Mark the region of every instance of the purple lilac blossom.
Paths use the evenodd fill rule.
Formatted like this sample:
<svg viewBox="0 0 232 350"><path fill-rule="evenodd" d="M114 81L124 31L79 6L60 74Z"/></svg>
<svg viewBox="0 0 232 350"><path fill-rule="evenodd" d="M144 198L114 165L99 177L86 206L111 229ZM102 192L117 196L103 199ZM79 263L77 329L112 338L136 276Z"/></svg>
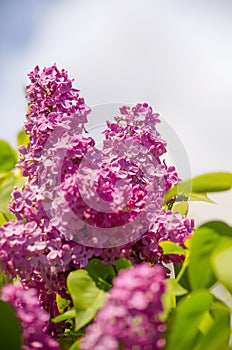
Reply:
<svg viewBox="0 0 232 350"><path fill-rule="evenodd" d="M44 329L46 324L49 320L49 316L47 312L40 307L37 296L37 293L35 289L29 289L27 290L18 285L9 284L4 286L3 285L1 299L2 300L9 303L16 309L16 314L20 321L22 329L22 350L59 350L60 348L58 343L53 338L46 334L44 334Z"/></svg>
<svg viewBox="0 0 232 350"><path fill-rule="evenodd" d="M163 255L162 249L159 245L159 242L167 240L175 243L185 248L184 241L191 236L193 230L194 224L193 220L182 216L179 212L166 211L161 209L156 216L153 223L150 228L141 238L134 242L121 247L103 250L100 256L103 261L114 264L117 259L124 256L134 264L138 264L144 262L149 262L153 264L172 263L175 265L184 261L184 257L181 255Z"/></svg>
<svg viewBox="0 0 232 350"><path fill-rule="evenodd" d="M49 311L52 317L56 315L55 298L56 291L67 298L65 278L70 271L85 267L92 257L98 257L104 261L114 263L117 258L126 257L134 263L149 262L154 264L171 261L177 263L183 258L179 256L164 256L158 242L168 239L184 247L184 240L190 236L193 226L193 222L177 213L167 212L160 208L164 193L179 181L176 169L172 166L168 167L160 158L166 151L166 144L156 129L156 125L159 121L159 117L147 103L137 104L134 108L123 106L114 123L107 123L107 128L98 167L93 164L90 173L83 160L86 154L91 154L95 143L85 132L85 126L90 109L79 94L79 90L72 87L72 82L64 70L59 71L55 65L40 72L38 66L29 75L31 82L27 87L28 109L25 129L30 138L29 145L20 147L21 156L18 166L29 180L22 189L14 189L10 209L17 217L17 222L12 221L0 227L0 257L2 270L14 277L18 274L23 285L36 288L43 304ZM100 249L78 243L74 236L86 239L86 234L94 239L95 228L106 229L116 227L119 236L125 234L128 243L118 247ZM142 236L130 239L130 232L120 230L120 226L135 221L146 205L148 209L147 228ZM103 212L91 207L82 198L82 194L92 199L93 187L88 185L92 180L91 173L93 169L95 178L94 189L100 199L93 204L100 205L102 200L111 205L111 211ZM143 157L149 166L141 166L137 161ZM69 214L70 208L75 215L72 222ZM60 177L58 184L56 175L60 170ZM87 222L88 230L82 229ZM80 178L78 174L82 171L84 175ZM83 179L87 181L87 185L81 183ZM64 198L58 197L61 191ZM118 205L120 210L113 212ZM157 172L153 174L154 166ZM55 138L56 143L50 142Z"/></svg>
<svg viewBox="0 0 232 350"><path fill-rule="evenodd" d="M127 350L131 350L135 349L142 350L159 350L164 348L165 344L165 340L162 335L166 328L165 323L160 320L160 315L163 311L162 300L163 293L165 292L165 285L164 280L165 276L162 266L150 266L147 262L122 271L119 274L113 281L113 287L110 291L105 305L97 314L95 318L94 323L87 328L86 335L80 346L82 350L116 350L120 349Z"/></svg>

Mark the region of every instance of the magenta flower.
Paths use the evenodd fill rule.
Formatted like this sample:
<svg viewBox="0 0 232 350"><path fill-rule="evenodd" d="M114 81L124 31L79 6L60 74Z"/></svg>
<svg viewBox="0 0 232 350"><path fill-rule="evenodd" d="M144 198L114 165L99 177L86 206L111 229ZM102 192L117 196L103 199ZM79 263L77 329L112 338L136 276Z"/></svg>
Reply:
<svg viewBox="0 0 232 350"><path fill-rule="evenodd" d="M163 255L162 249L159 245L159 242L166 240L176 243L184 248L184 241L191 236L193 230L194 224L193 220L182 216L180 213L169 211L160 210L154 219L153 223L150 228L143 236L133 243L129 243L121 247L103 250L100 256L106 263L109 262L114 264L119 257L124 257L131 261L134 264L144 262L149 262L153 264L171 263L177 264L183 261L184 257L181 255Z"/></svg>
<svg viewBox="0 0 232 350"><path fill-rule="evenodd" d="M162 267L158 266L153 267L148 264L143 264L121 271L118 276L114 279L112 290L109 292L109 296L105 305L97 314L94 323L87 328L86 336L81 344L81 350L119 350L117 349L130 350L136 349L145 350L156 350L163 349L165 345L165 340L162 333L166 330L166 325L160 319L160 315L163 310L162 301L162 296L165 291L164 274Z"/></svg>
<svg viewBox="0 0 232 350"><path fill-rule="evenodd" d="M96 256L105 261L115 262L118 257L126 257L134 263L149 262L153 264L167 262L178 263L183 258L176 256L163 256L162 251L158 244L161 240L170 240L184 247L184 240L190 236L193 226L193 222L177 213L165 212L162 208L163 195L179 180L175 167L166 165L162 158L166 151L166 145L156 128L160 116L146 103L141 103L132 108L127 106L121 107L118 115L113 123L107 123L102 151L94 149L95 141L84 132L90 110L78 90L73 87L66 71L60 70L55 66L41 70L37 67L29 75L30 83L27 87L28 109L25 130L30 136L30 144L26 147L20 147L21 156L18 166L28 178L26 185L20 190L14 189L9 209L17 216L18 222L11 221L0 227L0 251L1 269L13 277L19 276L23 285L36 288L45 307L50 310L51 317L56 316L55 293L58 292L66 297L67 288L65 282L68 272L85 267L91 258Z"/></svg>

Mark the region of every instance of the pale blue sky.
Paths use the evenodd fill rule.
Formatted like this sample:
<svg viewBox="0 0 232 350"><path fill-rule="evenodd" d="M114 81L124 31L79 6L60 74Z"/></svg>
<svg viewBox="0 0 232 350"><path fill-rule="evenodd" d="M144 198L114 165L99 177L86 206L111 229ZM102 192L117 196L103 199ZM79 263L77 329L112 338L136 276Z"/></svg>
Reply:
<svg viewBox="0 0 232 350"><path fill-rule="evenodd" d="M231 132L232 128L232 63L232 1L226 1L128 0L48 0L34 0L8 1L0 1L0 35L1 119L0 138L4 138L13 143L17 132L23 123L26 106L23 88L27 82L26 73L36 65L47 66L55 62L58 66L69 70L89 105L114 102L133 103L144 101L151 103L154 107L173 128L183 141L187 151L193 175L208 171L219 170L232 170L231 154L232 144Z"/></svg>

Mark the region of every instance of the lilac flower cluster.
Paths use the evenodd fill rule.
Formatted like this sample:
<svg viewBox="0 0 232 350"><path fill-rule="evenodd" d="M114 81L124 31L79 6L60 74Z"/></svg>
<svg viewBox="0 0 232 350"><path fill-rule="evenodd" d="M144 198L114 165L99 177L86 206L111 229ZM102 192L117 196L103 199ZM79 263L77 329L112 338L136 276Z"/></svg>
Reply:
<svg viewBox="0 0 232 350"><path fill-rule="evenodd" d="M160 315L163 310L162 301L162 296L165 291L164 274L163 268L159 266L151 266L148 264L135 265L131 268L121 271L117 277L113 280L113 287L109 293L109 296L104 307L97 313L94 323L87 328L86 336L80 346L82 350L119 350L117 349L130 350L136 349L141 350L156 350L163 349L165 345L165 341L162 337L162 333L166 330L165 324L160 321Z"/></svg>
<svg viewBox="0 0 232 350"><path fill-rule="evenodd" d="M17 285L8 285L3 286L2 291L1 300L9 303L16 309L16 314L20 321L22 329L22 350L36 350L40 349L47 350L58 350L60 349L59 345L53 338L48 335L44 334L43 330L46 324L49 320L49 316L39 305L36 290L32 289L27 290Z"/></svg>
<svg viewBox="0 0 232 350"><path fill-rule="evenodd" d="M56 291L62 294L62 289L66 290L66 278L62 278L61 273L66 277L69 271L85 267L92 256L98 254L98 250L79 245L74 242L66 242L59 237L59 233L55 228L48 232L41 228L36 221L31 221L25 224L21 221L14 222L10 221L0 228L0 233L1 237L0 244L0 253L1 267L4 273L10 274L11 277L19 276L23 285L31 287L37 288L41 295L41 300L47 299L46 307L50 309L55 296ZM51 308L51 317L56 311L55 307L53 312ZM47 292L52 298L47 298Z"/></svg>
<svg viewBox="0 0 232 350"><path fill-rule="evenodd" d="M184 246L184 241L191 233L193 226L192 221L173 212L165 212L161 207L164 193L178 181L178 176L174 167L168 167L160 158L166 151L166 145L156 129L159 118L146 103L138 104L132 108L123 106L114 123L107 123L102 152L94 150L94 139L84 136L87 119L90 110L77 90L72 87L72 82L64 70L59 71L55 65L40 72L38 66L29 75L31 82L27 87L28 109L25 130L30 136L30 144L20 147L21 158L18 165L24 175L28 177L28 182L21 190L17 189L13 190L10 208L17 218L17 222L11 221L0 228L0 257L2 270L12 276L19 275L23 284L38 289L40 299L53 317L56 313L55 302L55 292L67 297L66 278L70 271L85 267L93 256L105 261L110 260L114 262L116 258L125 256L134 263L146 262L159 263L170 261L177 263L182 257L164 257L158 243L162 240L167 239ZM101 234L102 229L110 235Z"/></svg>
<svg viewBox="0 0 232 350"><path fill-rule="evenodd" d="M23 156L19 164L24 176L28 176L35 179L35 173L40 162L44 147L49 137L54 130L66 123L75 118L76 123L76 129L81 135L84 125L87 121L87 116L90 110L85 103L83 98L79 96L79 90L72 87L72 80L69 79L66 70L59 71L54 64L52 67L46 68L39 75L39 66L34 67L36 68L28 75L32 83L26 87L28 101L28 111L26 117L25 129L26 133L30 135L30 143L27 147L23 146L18 149Z"/></svg>
<svg viewBox="0 0 232 350"><path fill-rule="evenodd" d="M162 249L158 243L166 240L173 242L185 248L184 241L191 236L194 225L193 219L188 219L177 212L165 211L162 208L157 214L152 225L150 227L148 231L144 233L144 235L133 243L129 243L121 247L105 250L101 253L101 257L105 262L114 264L117 259L124 256L134 264L138 264L144 262L149 262L153 264L172 263L176 264L183 262L184 257L181 255L163 255Z"/></svg>

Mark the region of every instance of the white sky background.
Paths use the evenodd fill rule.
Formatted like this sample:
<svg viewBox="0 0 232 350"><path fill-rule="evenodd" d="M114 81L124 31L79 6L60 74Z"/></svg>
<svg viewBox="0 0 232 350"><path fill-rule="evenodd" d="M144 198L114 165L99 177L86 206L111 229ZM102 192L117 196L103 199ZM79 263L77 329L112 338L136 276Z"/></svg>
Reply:
<svg viewBox="0 0 232 350"><path fill-rule="evenodd" d="M26 106L23 87L28 83L26 75L35 65L48 66L56 62L59 68L66 68L75 79L76 86L80 89L88 105L118 102L126 103L149 102L173 128L179 136L186 148L193 175L211 171L232 171L231 149L232 145L232 0L189 1L179 0L37 0L0 0L0 76L1 80L0 93L1 112L0 137L8 140L14 144L16 132L22 128ZM231 221L231 192L215 197L222 203L213 208L207 204L202 206L201 215L224 216ZM193 204L193 214L198 213L200 206ZM226 212L223 204L227 202Z"/></svg>

